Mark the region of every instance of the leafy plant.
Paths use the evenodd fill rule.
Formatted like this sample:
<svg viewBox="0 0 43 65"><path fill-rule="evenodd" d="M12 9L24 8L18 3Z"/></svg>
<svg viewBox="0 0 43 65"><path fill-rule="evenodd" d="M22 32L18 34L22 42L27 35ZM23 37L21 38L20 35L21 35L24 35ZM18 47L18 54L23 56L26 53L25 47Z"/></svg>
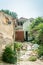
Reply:
<svg viewBox="0 0 43 65"><path fill-rule="evenodd" d="M43 23L43 18L41 17L39 17L34 20L33 21L31 25L31 29L35 28L35 26L40 25L38 24Z"/></svg>
<svg viewBox="0 0 43 65"><path fill-rule="evenodd" d="M43 56L43 45L40 45L38 49L38 55L39 57Z"/></svg>
<svg viewBox="0 0 43 65"><path fill-rule="evenodd" d="M2 60L5 62L14 64L15 63L17 62L17 58L16 51L13 51L9 45L9 47L7 46L4 51L2 56Z"/></svg>
<svg viewBox="0 0 43 65"><path fill-rule="evenodd" d="M16 49L18 52L22 46L22 44L20 43L14 43L14 51Z"/></svg>
<svg viewBox="0 0 43 65"><path fill-rule="evenodd" d="M35 56L31 56L30 58L29 56L29 61L36 61L37 59L37 57Z"/></svg>
<svg viewBox="0 0 43 65"><path fill-rule="evenodd" d="M30 27L30 36L33 37L35 38L31 41L34 41L34 43L43 44L43 18L39 17L37 18L33 21L33 22Z"/></svg>

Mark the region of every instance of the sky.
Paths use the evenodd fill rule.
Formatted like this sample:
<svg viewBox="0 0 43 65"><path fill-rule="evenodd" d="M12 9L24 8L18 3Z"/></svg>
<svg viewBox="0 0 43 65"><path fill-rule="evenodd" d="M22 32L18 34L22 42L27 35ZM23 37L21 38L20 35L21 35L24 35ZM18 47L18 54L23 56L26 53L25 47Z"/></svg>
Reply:
<svg viewBox="0 0 43 65"><path fill-rule="evenodd" d="M0 10L3 9L8 9L8 10L16 12L18 16L18 18L23 17L28 18L32 18L30 17L34 18L39 16L43 16L43 0L0 0Z"/></svg>

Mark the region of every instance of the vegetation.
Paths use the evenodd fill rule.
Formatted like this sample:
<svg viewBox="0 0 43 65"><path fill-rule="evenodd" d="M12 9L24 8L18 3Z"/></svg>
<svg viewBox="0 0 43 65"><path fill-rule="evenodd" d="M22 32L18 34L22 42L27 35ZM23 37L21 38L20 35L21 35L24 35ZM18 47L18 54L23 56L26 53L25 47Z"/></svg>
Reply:
<svg viewBox="0 0 43 65"><path fill-rule="evenodd" d="M33 21L31 25L31 27L32 29L36 27L34 26L40 25L38 24L43 23L43 18L41 17L39 17L34 20Z"/></svg>
<svg viewBox="0 0 43 65"><path fill-rule="evenodd" d="M35 19L32 23L30 27L30 38L31 36L33 40L31 40L32 43L36 43L39 44L39 47L37 51L38 53L38 57L39 57L43 56L43 18L39 17ZM30 59L31 61L31 56Z"/></svg>
<svg viewBox="0 0 43 65"><path fill-rule="evenodd" d="M13 51L10 46L7 46L4 51L2 56L2 60L5 62L14 64L15 63L17 62L17 58L16 51Z"/></svg>
<svg viewBox="0 0 43 65"><path fill-rule="evenodd" d="M13 17L13 18L17 18L17 16L16 12L12 12L8 10L2 10L4 9L0 10L0 11L5 13Z"/></svg>
<svg viewBox="0 0 43 65"><path fill-rule="evenodd" d="M35 56L31 56L30 58L29 56L29 61L36 61L37 59L37 57Z"/></svg>
<svg viewBox="0 0 43 65"><path fill-rule="evenodd" d="M30 27L30 36L34 39L31 41L34 41L34 43L43 44L43 18L39 17L37 18L33 21L33 22Z"/></svg>
<svg viewBox="0 0 43 65"><path fill-rule="evenodd" d="M38 55L39 57L43 56L43 45L40 45L38 49Z"/></svg>
<svg viewBox="0 0 43 65"><path fill-rule="evenodd" d="M14 43L14 51L16 49L18 52L22 46L22 44L20 43Z"/></svg>

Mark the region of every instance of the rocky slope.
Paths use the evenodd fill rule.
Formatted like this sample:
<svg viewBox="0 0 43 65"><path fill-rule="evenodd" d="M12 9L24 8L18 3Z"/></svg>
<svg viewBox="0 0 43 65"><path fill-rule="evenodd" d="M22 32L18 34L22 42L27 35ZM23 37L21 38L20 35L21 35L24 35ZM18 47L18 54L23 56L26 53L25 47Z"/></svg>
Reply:
<svg viewBox="0 0 43 65"><path fill-rule="evenodd" d="M13 25L14 19L10 16L4 13L5 12L0 12L0 44L4 44L5 42L8 43L12 41L13 37ZM2 43L2 41L3 41L3 42Z"/></svg>

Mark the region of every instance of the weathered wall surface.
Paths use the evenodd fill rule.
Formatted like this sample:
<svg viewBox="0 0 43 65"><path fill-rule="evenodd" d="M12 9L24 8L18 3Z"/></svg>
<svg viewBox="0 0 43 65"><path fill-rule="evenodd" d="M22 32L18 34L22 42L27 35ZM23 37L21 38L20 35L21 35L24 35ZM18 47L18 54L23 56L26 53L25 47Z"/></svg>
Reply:
<svg viewBox="0 0 43 65"><path fill-rule="evenodd" d="M0 12L0 39L3 39L8 42L12 40L13 40L13 22L12 17L2 12Z"/></svg>

